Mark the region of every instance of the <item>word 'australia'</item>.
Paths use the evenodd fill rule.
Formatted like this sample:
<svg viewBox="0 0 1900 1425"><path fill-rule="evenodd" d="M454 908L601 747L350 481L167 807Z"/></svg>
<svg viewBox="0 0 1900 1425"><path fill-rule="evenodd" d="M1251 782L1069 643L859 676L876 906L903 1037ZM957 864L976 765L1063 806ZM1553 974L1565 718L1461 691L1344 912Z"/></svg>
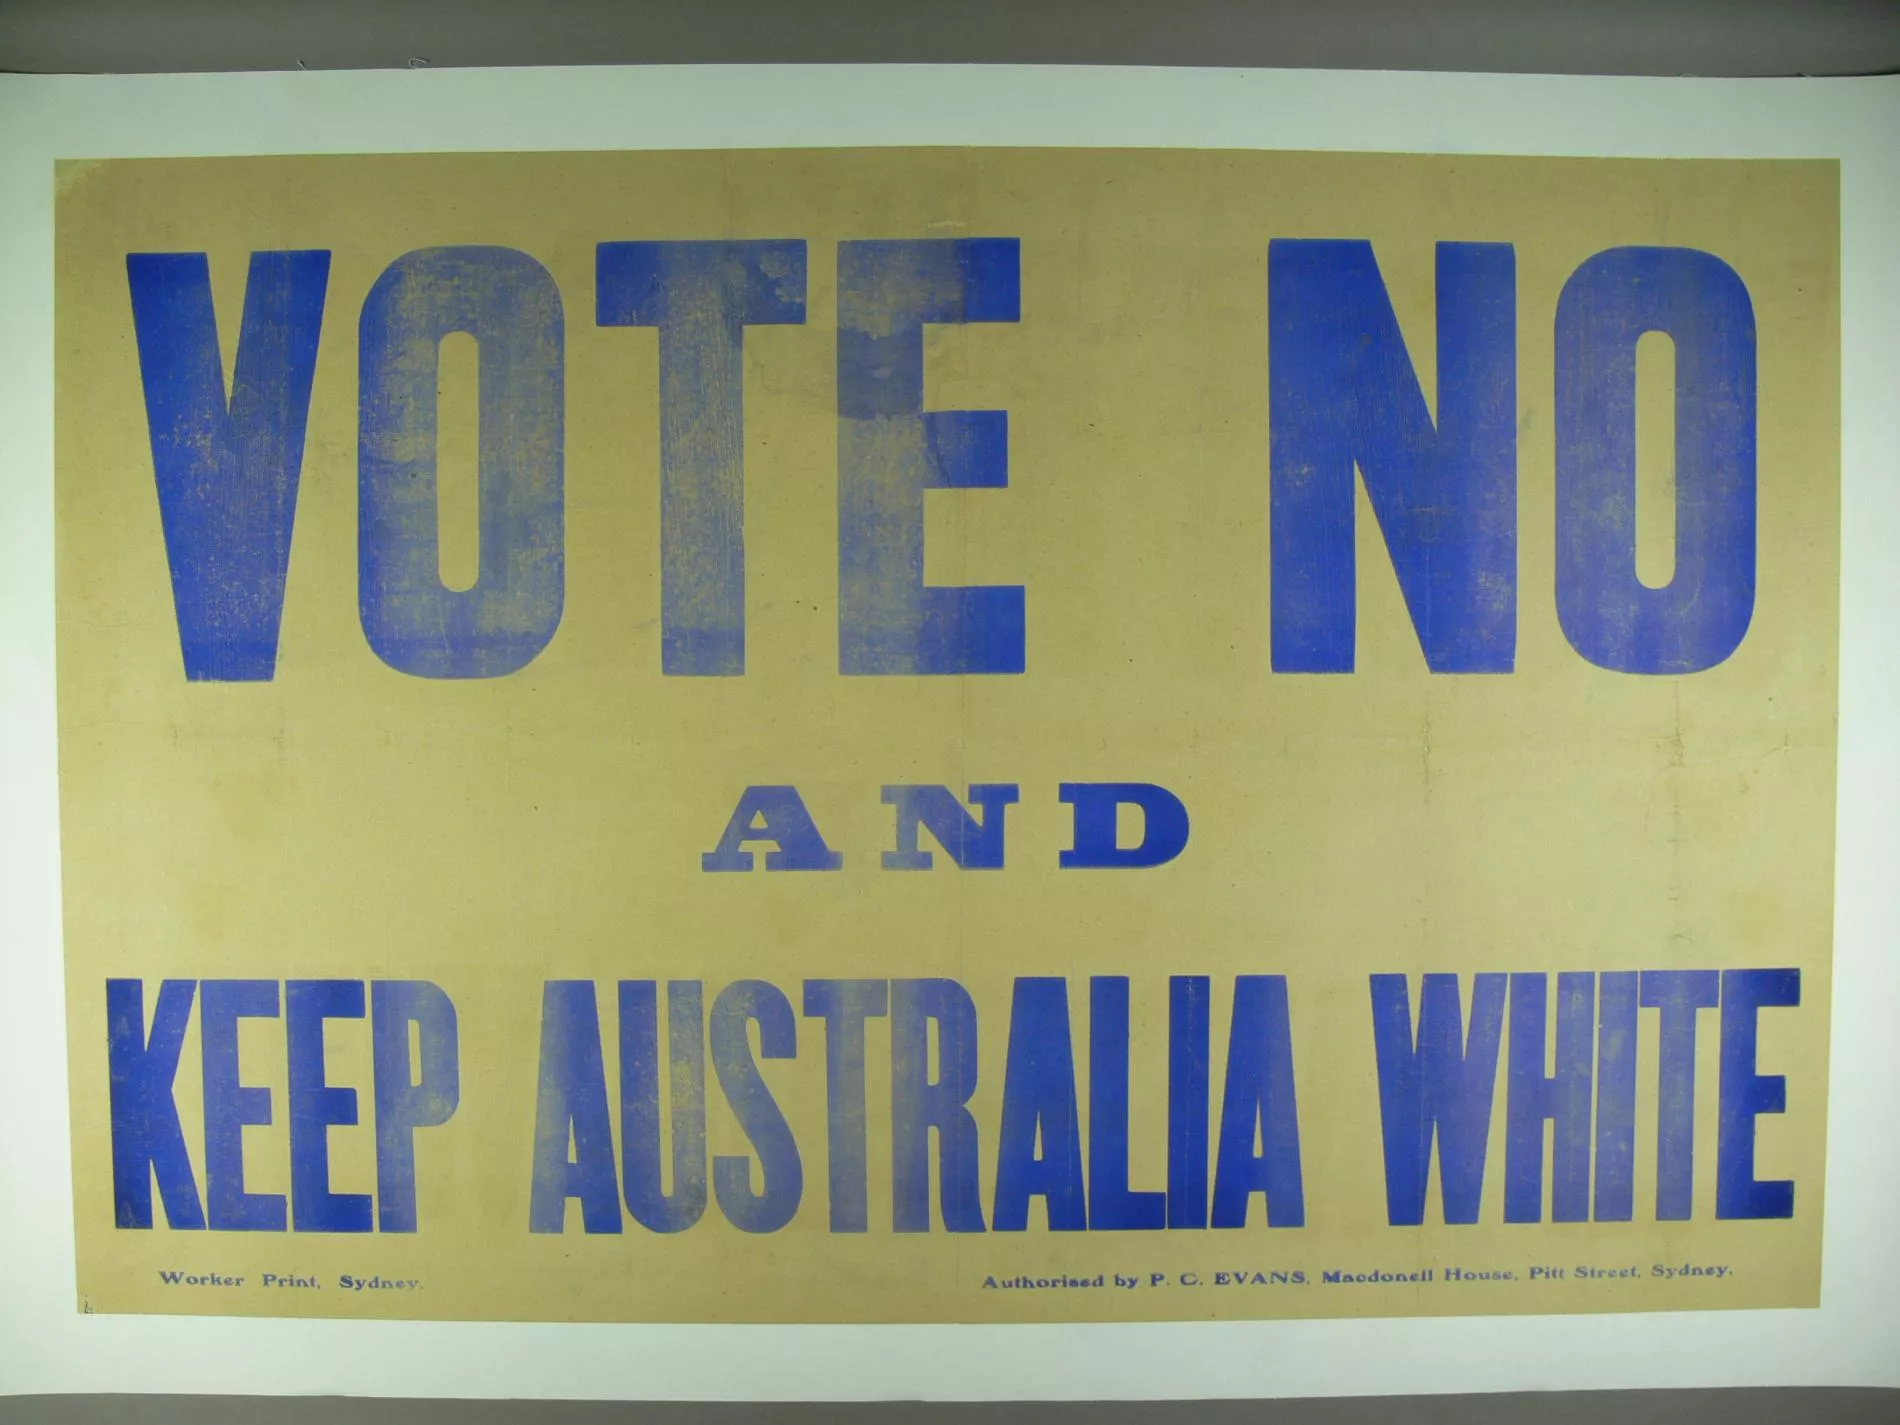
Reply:
<svg viewBox="0 0 1900 1425"><path fill-rule="evenodd" d="M953 979L805 980L803 1013L824 1022L829 1220L832 1232L868 1231L866 1021L889 1017L891 1229L923 1233L933 1227L930 1139L937 1139L936 1205L943 1229L956 1232L1025 1231L1033 1198L1042 1198L1051 1230L1144 1230L1244 1226L1253 1196L1262 1194L1269 1227L1301 1227L1305 1216L1286 979L1276 974L1236 977L1210 1200L1210 978L1178 975L1170 981L1166 1189L1130 1188L1130 992L1126 977L1098 976L1088 982L1087 1155L1080 1123L1067 979L1023 976L1014 985L987 1225L979 1166L982 1132L971 1106L978 1082L978 1012L969 991ZM616 1165L595 984L552 980L545 988L531 1220L534 1232L562 1232L574 1198L587 1233L621 1232L622 1204L648 1230L673 1233L695 1225L707 1208L706 1039L715 1076L756 1157L762 1185L755 1188L752 1155L713 1157L710 1192L729 1221L746 1232L774 1232L792 1219L805 1192L801 1150L757 1062L797 1057L797 1021L786 993L764 980L740 980L721 989L706 1014L700 980L675 980L666 985L666 1048L661 1050L656 982L618 983L620 1161ZM670 1075L671 1192L663 1187L658 1064L664 1051Z"/></svg>

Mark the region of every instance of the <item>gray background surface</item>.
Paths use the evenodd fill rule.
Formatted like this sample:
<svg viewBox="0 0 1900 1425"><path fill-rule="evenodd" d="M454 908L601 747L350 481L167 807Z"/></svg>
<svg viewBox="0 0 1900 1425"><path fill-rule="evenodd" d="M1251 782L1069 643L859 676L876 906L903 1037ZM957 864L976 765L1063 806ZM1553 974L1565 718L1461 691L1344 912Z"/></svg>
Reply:
<svg viewBox="0 0 1900 1425"><path fill-rule="evenodd" d="M576 1402L349 1400L326 1398L84 1396L0 1398L0 1422L13 1425L248 1425L523 1425L830 1425L1169 1425L1883 1425L1900 1419L1900 1392L1873 1390L1762 1390L1731 1390L1515 1394L1276 1401L952 1404L623 1404Z"/></svg>
<svg viewBox="0 0 1900 1425"><path fill-rule="evenodd" d="M1893 0L946 0L279 0L0 0L0 69L61 72L393 67L419 60L438 66L726 62L967 62L1408 69L1583 73L1816 76L1900 72L1900 4Z"/></svg>
<svg viewBox="0 0 1900 1425"><path fill-rule="evenodd" d="M970 62L1406 69L1565 73L1824 76L1900 72L1900 0L1019 0L284 0L0 0L0 71L129 72L707 62ZM0 1398L4 1425L234 1425L261 1420L293 1425L485 1425L544 1420L563 1425L859 1425L894 1420L910 1425L1360 1425L1513 1425L1534 1421L1555 1425L1866 1425L1900 1420L1900 1390L1708 1390L1274 1401L963 1405L700 1405L102 1396Z"/></svg>

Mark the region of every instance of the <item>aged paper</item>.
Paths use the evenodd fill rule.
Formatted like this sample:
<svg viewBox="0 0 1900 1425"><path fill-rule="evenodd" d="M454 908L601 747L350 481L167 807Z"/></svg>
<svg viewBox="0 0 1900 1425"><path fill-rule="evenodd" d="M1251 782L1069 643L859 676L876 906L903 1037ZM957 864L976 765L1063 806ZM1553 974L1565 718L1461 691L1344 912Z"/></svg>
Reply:
<svg viewBox="0 0 1900 1425"><path fill-rule="evenodd" d="M60 777L80 1299L86 1311L660 1321L1023 1321L1668 1310L1815 1305L1819 1289L1832 901L1839 453L1837 169L1833 163L1574 160L1192 151L802 150L114 161L61 167L56 270Z"/></svg>

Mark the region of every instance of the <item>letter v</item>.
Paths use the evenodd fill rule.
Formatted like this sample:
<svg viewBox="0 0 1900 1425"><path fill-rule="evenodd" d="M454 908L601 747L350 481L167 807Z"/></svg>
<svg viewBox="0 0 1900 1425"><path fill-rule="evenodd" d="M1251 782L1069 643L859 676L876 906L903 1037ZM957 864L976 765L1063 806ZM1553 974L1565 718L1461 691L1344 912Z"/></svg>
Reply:
<svg viewBox="0 0 1900 1425"><path fill-rule="evenodd" d="M326 250L252 253L231 391L227 400L205 253L130 253L126 261L156 480L186 678L192 681L269 681L274 674L294 512L330 258Z"/></svg>

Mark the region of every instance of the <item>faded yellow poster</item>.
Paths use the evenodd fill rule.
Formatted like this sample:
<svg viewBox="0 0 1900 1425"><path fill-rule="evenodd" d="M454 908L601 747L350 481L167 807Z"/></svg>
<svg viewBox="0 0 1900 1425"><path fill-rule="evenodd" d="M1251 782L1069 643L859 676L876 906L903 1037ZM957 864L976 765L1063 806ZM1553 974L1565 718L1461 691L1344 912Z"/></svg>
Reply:
<svg viewBox="0 0 1900 1425"><path fill-rule="evenodd" d="M1830 162L1661 162L1194 151L802 150L120 161L61 168L56 286L59 734L79 1292L84 1311L639 1321L1033 1321L1664 1310L1815 1305L1819 1289L1833 855L1839 458L1837 168Z"/></svg>

